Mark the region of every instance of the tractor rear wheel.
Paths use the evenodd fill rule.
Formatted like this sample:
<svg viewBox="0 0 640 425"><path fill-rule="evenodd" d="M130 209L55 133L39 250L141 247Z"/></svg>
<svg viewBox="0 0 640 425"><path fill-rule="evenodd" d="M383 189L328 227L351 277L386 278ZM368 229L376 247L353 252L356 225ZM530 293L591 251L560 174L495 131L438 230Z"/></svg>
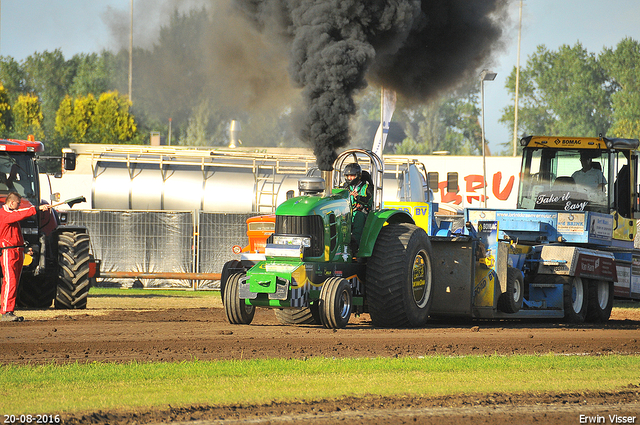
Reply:
<svg viewBox="0 0 640 425"><path fill-rule="evenodd" d="M27 308L44 309L50 308L56 294L56 288L55 281L46 275L41 275L35 276L23 273L19 284L16 302L19 307Z"/></svg>
<svg viewBox="0 0 640 425"><path fill-rule="evenodd" d="M597 323L602 323L607 321L610 317L612 309L614 297L614 283L612 282L593 280L588 280L588 304L586 318L586 322Z"/></svg>
<svg viewBox="0 0 640 425"><path fill-rule="evenodd" d="M498 309L503 312L510 314L517 313L520 309L523 301L524 289L524 282L522 274L519 270L513 267L508 267L507 272L507 285L506 292L501 294L498 299Z"/></svg>
<svg viewBox="0 0 640 425"><path fill-rule="evenodd" d="M381 229L371 257L368 262L366 276L366 292L370 316L374 325L385 327L416 327L423 326L428 318L433 296L432 250L430 241L424 230L412 224L404 223L400 224L389 224Z"/></svg>
<svg viewBox="0 0 640 425"><path fill-rule="evenodd" d="M586 317L588 294L586 280L584 280L579 277L569 277L564 284L563 289L564 319L567 323L573 323L578 324L584 322Z"/></svg>
<svg viewBox="0 0 640 425"><path fill-rule="evenodd" d="M346 327L350 317L352 308L352 288L348 281L342 278L336 277L332 277L325 280L320 292L319 309L319 314L321 322L325 328L332 329L342 328Z"/></svg>
<svg viewBox="0 0 640 425"><path fill-rule="evenodd" d="M319 309L317 304L313 304L309 307L301 308L290 308L276 309L274 310L277 320L284 325L313 325L320 324L319 315Z"/></svg>
<svg viewBox="0 0 640 425"><path fill-rule="evenodd" d="M79 231L62 231L58 236L58 257L59 267L57 283L57 290L54 304L56 309L82 309L86 308L88 294L90 287L89 271L90 253L90 239L88 234L84 231Z"/></svg>
<svg viewBox="0 0 640 425"><path fill-rule="evenodd" d="M235 273L230 275L226 283L224 300L223 305L224 305L225 313L230 324L249 324L252 322L255 312L255 306L250 305L246 305L244 299L239 298L240 279L245 277L245 273Z"/></svg>

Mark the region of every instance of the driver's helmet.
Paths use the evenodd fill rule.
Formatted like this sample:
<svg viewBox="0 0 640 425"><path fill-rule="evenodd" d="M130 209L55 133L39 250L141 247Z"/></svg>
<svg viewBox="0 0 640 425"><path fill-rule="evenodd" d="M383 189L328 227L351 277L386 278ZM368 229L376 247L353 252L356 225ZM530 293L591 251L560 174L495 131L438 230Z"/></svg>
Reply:
<svg viewBox="0 0 640 425"><path fill-rule="evenodd" d="M349 163L344 167L343 174L345 178L345 183L350 183L358 179L360 179L362 172L362 170L359 164L355 163ZM347 179L348 174L349 175L355 175L355 179L351 180Z"/></svg>

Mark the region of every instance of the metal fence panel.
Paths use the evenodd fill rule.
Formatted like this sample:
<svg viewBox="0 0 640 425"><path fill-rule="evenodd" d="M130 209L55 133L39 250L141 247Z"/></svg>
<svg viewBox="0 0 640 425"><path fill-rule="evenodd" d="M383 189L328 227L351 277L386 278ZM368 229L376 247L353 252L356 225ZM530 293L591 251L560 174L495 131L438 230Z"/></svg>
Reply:
<svg viewBox="0 0 640 425"><path fill-rule="evenodd" d="M199 215L198 247L197 256L198 272L205 273L220 273L224 264L228 261L234 259L240 259L240 254L233 254L232 249L234 245L245 247L248 243L246 219L253 216L257 213L214 213L201 211ZM200 288L218 287L218 281L200 281L198 284Z"/></svg>
<svg viewBox="0 0 640 425"><path fill-rule="evenodd" d="M92 250L95 257L102 261L101 271L212 273L220 273L225 262L241 257L232 252L233 245L245 246L248 244L246 219L256 214L198 212L182 211L86 210L69 210L68 215L68 224L87 227L91 240ZM218 288L219 281L200 281L165 279L145 279L140 281L144 287L163 288L179 288L212 289ZM131 286L133 279L100 279L99 286Z"/></svg>
<svg viewBox="0 0 640 425"><path fill-rule="evenodd" d="M193 212L88 210L70 210L68 217L69 224L87 226L94 256L102 261L101 270L106 271L175 272L193 272L194 244L194 216ZM184 280L146 279L143 283L145 287L191 287L191 281ZM105 279L101 281L102 286L118 285Z"/></svg>

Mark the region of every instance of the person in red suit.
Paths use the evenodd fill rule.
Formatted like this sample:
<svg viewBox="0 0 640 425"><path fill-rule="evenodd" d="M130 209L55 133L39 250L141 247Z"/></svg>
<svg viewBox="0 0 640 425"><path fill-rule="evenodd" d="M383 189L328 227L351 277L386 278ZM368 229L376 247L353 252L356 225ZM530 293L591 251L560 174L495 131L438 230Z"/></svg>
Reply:
<svg viewBox="0 0 640 425"><path fill-rule="evenodd" d="M36 208L32 205L27 208L20 208L22 196L15 192L11 192L7 197L4 204L0 210L0 239L1 265L3 277L0 292L0 305L1 321L23 321L23 317L14 314L17 289L21 274L24 257L24 241L20 224L21 220L36 214ZM39 210L44 211L50 209L51 205L40 205Z"/></svg>

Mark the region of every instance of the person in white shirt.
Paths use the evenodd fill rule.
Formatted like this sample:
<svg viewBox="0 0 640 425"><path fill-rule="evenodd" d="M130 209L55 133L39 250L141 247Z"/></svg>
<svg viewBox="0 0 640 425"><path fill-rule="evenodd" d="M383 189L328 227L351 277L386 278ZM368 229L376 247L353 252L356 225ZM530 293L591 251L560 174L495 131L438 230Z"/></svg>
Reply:
<svg viewBox="0 0 640 425"><path fill-rule="evenodd" d="M593 167L592 158L592 154L585 152L581 152L580 159L582 165L582 169L575 171L571 176L574 180L576 184L592 189L598 189L603 190L607 183L607 181L601 170Z"/></svg>

